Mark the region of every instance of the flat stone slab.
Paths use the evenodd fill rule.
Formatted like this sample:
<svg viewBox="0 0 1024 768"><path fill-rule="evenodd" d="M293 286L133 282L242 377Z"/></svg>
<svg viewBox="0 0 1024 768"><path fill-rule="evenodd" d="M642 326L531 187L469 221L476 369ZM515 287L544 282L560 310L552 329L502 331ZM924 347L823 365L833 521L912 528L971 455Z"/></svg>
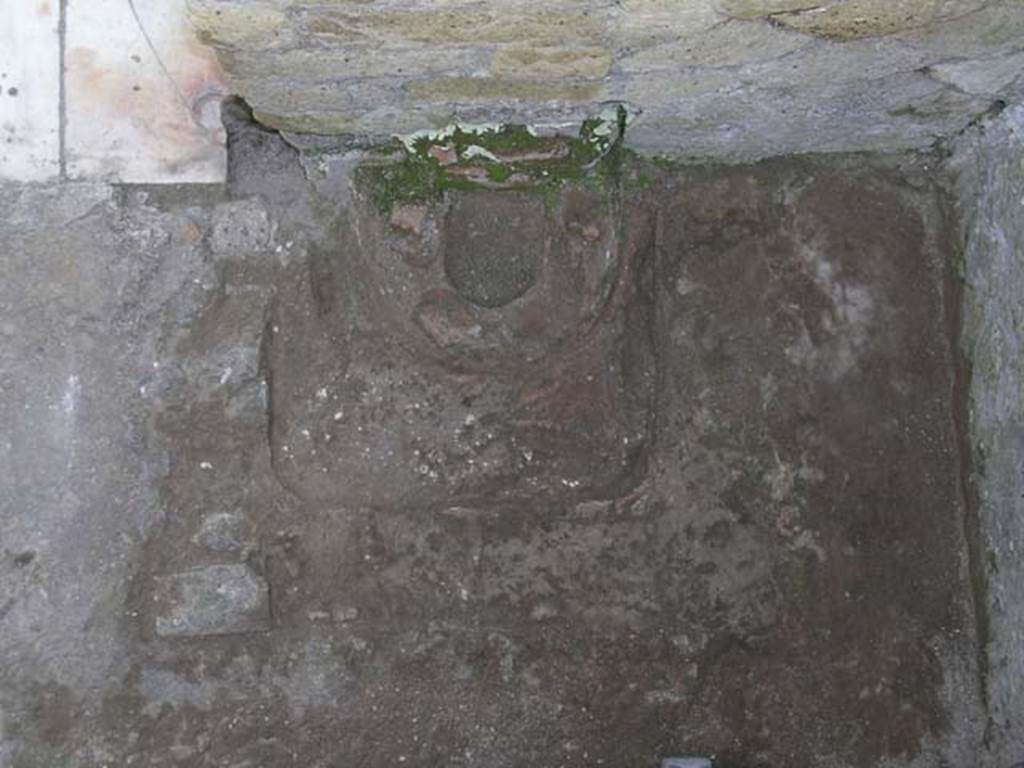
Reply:
<svg viewBox="0 0 1024 768"><path fill-rule="evenodd" d="M407 0L313 3L297 0L193 0L187 5L198 37L216 47L233 91L246 99L261 122L284 131L388 136L439 127L450 121L466 123L515 122L558 131L599 113L607 101L624 101L642 113L626 135L627 144L646 152L747 161L787 153L908 149L932 146L936 136L953 135L999 100L1016 103L1020 89L1019 42L1024 31L1024 6L1011 0L843 0L637 0L540 3L517 0L492 4Z"/></svg>
<svg viewBox="0 0 1024 768"><path fill-rule="evenodd" d="M155 597L158 607L155 625L157 635L164 637L191 637L213 635L224 635L263 631L270 629L269 593L266 581L246 565L215 565L156 578Z"/></svg>
<svg viewBox="0 0 1024 768"><path fill-rule="evenodd" d="M57 177L59 170L59 110L60 68L57 3L33 0L5 0L0 5L0 180L35 182L51 180Z"/></svg>

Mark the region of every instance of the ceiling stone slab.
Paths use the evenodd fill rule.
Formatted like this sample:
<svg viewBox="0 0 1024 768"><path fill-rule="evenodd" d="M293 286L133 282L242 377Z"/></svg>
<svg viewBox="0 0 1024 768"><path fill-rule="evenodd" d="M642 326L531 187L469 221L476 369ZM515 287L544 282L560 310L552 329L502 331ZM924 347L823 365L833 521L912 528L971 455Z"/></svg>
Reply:
<svg viewBox="0 0 1024 768"><path fill-rule="evenodd" d="M499 5L465 0L383 0L355 3L278 0L189 0L192 22L200 39L215 46L232 87L249 102L260 121L283 130L389 136L456 122L511 121L548 129L567 128L611 101L624 101L643 112L627 134L627 141L644 151L699 158L749 160L771 155L805 151L882 150L924 147L956 132L999 100L1010 100L1021 91L1018 58L1024 54L1024 5L1017 0L598 0L547 2L517 0Z"/></svg>
<svg viewBox="0 0 1024 768"><path fill-rule="evenodd" d="M797 13L781 14L776 18L783 24L798 30L837 41L884 36L912 29L925 29L940 22L960 17L983 6L985 0L959 0L952 2L941 0L843 0L839 2L822 3Z"/></svg>

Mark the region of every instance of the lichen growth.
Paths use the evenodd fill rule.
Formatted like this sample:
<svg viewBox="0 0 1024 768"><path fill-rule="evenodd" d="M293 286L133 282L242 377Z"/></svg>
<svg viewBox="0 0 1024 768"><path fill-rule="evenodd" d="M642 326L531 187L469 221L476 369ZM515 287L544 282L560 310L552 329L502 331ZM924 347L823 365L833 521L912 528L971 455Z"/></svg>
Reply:
<svg viewBox="0 0 1024 768"><path fill-rule="evenodd" d="M402 153L397 160L365 163L356 170L356 186L385 214L389 214L396 204L431 201L440 198L447 189L491 188L551 191L570 181L592 180L601 185L619 177L625 151L621 144L626 128L637 112L618 104L605 109L598 115L583 122L576 136L540 136L531 126L486 124L480 125L453 124L439 130L418 132L397 138L399 142L388 147L392 151L400 144Z"/></svg>

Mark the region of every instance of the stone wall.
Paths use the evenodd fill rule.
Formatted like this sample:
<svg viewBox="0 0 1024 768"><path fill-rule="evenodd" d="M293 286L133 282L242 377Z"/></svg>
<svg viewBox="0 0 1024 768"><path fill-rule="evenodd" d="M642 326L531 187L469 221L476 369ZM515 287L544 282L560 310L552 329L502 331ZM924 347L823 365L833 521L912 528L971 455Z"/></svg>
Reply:
<svg viewBox="0 0 1024 768"><path fill-rule="evenodd" d="M987 634L988 693L990 716L989 736L994 766L1010 765L1024 759L1024 562L1020 559L1024 544L1024 261L1024 109L1016 108L964 135L957 144L953 160L965 234L964 348L972 373L969 392L975 484L969 490L977 505L976 540L980 568L976 576L988 593L980 607L983 629Z"/></svg>
<svg viewBox="0 0 1024 768"><path fill-rule="evenodd" d="M191 0L192 18L199 38L215 45L234 89L252 104L260 120L273 127L295 131L389 135L458 122L509 121L568 129L609 101L626 102L645 112L627 137L636 148L685 156L745 159L796 152L890 149L926 146L957 131L997 101L1019 98L1024 57L1024 7L1010 0L662 0L479 3L466 1L382 0L375 2L310 2L306 0Z"/></svg>
<svg viewBox="0 0 1024 768"><path fill-rule="evenodd" d="M405 176L410 160L322 145L301 152L259 125L230 121L228 186L15 188L0 193L2 260L12 279L0 282L0 743L3 768L294 766L635 766L682 754L713 754L720 768L757 765L917 768L974 764L984 722L965 552L943 282L952 255L930 157L797 159L733 168L669 168L610 149L588 173L557 184L540 172L515 192L479 188L528 171L526 157L561 152L557 139L504 147L517 161L467 190L466 163L446 166L448 188L424 183L416 200L375 195L376 184Z"/></svg>

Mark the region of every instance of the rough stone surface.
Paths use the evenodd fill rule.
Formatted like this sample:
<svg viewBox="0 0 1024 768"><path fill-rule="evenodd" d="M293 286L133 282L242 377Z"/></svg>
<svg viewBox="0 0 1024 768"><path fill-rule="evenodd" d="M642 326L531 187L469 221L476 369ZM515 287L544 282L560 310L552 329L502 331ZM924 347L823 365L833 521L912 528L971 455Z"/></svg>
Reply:
<svg viewBox="0 0 1024 768"><path fill-rule="evenodd" d="M461 0L439 4L422 0L313 4L291 0L190 0L199 37L215 46L235 90L251 103L260 121L286 130L387 136L459 122L512 121L563 130L600 111L603 101L625 101L644 112L627 137L632 146L654 153L742 160L789 153L919 148L956 133L997 101L1019 99L1022 88L1020 58L1024 49L1024 7L1016 0L642 0L539 3L520 0L489 5Z"/></svg>
<svg viewBox="0 0 1024 768"><path fill-rule="evenodd" d="M952 166L957 173L956 192L964 228L964 350L969 366L969 414L974 481L969 490L976 504L972 517L978 587L986 634L985 659L989 669L990 765L1014 765L1024 760L1024 564L1020 555L1024 541L1024 298L1024 110L1018 107L966 134L956 145Z"/></svg>
<svg viewBox="0 0 1024 768"><path fill-rule="evenodd" d="M241 551L245 545L243 531L245 523L244 519L241 515L228 513L215 513L205 517L192 541L212 551L217 552L235 553Z"/></svg>
<svg viewBox="0 0 1024 768"><path fill-rule="evenodd" d="M138 579L147 558L146 542L166 517L159 484L167 471L168 452L151 426L161 403L179 396L183 362L170 343L206 302L217 280L202 256L200 234L210 220L203 188L188 189L187 202L170 211L151 204L148 191L73 183L58 187L0 187L0 394L0 652L0 764L15 767L124 765L125 736L103 724L132 671L134 639L148 600L137 596Z"/></svg>
<svg viewBox="0 0 1024 768"><path fill-rule="evenodd" d="M719 765L865 768L977 764L984 728L959 485L962 458L952 417L955 368L948 331L952 253L941 198L925 172L934 157L794 159L738 168L667 168L626 159L613 175L587 177L544 194L545 249L534 285L501 308L468 307L443 275L450 210L465 193L449 191L397 225L351 182L353 166L382 158L347 147L301 151L258 126L232 123L228 188L22 188L2 190L0 312L0 477L0 761L15 768L409 765L657 765L666 755L714 754ZM228 563L266 580L274 621L266 632L171 639L154 631L168 574L216 573ZM269 239L258 252L210 237L225 204L266 212ZM237 515L239 554L208 546L212 514ZM514 447L585 440L530 469ZM644 449L622 470L633 433ZM417 442L447 448L413 460Z"/></svg>
<svg viewBox="0 0 1024 768"><path fill-rule="evenodd" d="M518 201L508 195L500 196L480 192L475 194L459 195L447 214L446 243L444 254L445 276L460 295L472 304L489 308L502 307L522 295L535 284L544 248L545 226L543 201L532 195Z"/></svg>
<svg viewBox="0 0 1024 768"><path fill-rule="evenodd" d="M156 605L155 630L157 635L164 637L189 637L213 635L226 635L267 630L270 626L269 599L266 582L245 565L212 565L201 568L155 578L153 598Z"/></svg>
<svg viewBox="0 0 1024 768"><path fill-rule="evenodd" d="M270 244L271 236L271 227L267 213L258 200L251 199L221 204L213 212L213 226L210 234L212 250L219 256L242 258L256 255Z"/></svg>
<svg viewBox="0 0 1024 768"><path fill-rule="evenodd" d="M393 232L391 217L358 200L346 221L338 222L338 241L325 243L297 273L275 308L267 361L271 383L271 445L275 469L284 485L309 503L431 506L620 493L639 482L650 440L650 408L655 378L650 349L649 300L638 288L639 273L651 263L653 220L635 209L616 222L608 197L573 184L546 203L538 192L453 191L427 214L441 225L416 237ZM625 225L634 230L628 238L617 237ZM582 236L584 226L594 227L591 239Z"/></svg>

